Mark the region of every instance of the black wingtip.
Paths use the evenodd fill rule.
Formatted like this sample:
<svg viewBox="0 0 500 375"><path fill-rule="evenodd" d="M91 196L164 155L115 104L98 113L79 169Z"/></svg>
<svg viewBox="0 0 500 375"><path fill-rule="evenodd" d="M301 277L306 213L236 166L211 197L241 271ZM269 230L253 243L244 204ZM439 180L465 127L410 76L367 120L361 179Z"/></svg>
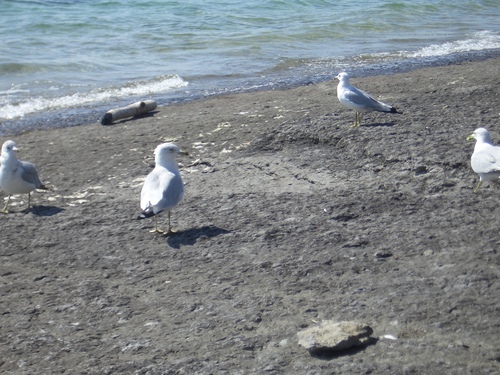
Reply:
<svg viewBox="0 0 500 375"><path fill-rule="evenodd" d="M138 220L140 220L153 217L154 216L155 216L154 212L143 212L138 216L135 218Z"/></svg>
<svg viewBox="0 0 500 375"><path fill-rule="evenodd" d="M395 107L391 107L390 113L393 113L402 114L402 112L398 111Z"/></svg>

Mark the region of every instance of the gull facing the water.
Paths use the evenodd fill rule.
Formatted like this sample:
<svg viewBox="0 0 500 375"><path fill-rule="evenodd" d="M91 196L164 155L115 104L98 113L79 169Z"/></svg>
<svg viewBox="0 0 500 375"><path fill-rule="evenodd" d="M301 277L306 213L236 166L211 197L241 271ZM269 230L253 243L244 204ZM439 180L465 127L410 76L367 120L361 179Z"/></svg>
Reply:
<svg viewBox="0 0 500 375"><path fill-rule="evenodd" d="M155 168L146 177L141 193L140 207L143 211L138 219L154 217L155 228L150 232L162 233L166 235L174 233L171 229L171 210L182 200L184 193L184 188L182 179L176 163L176 158L178 154L187 154L180 151L178 147L172 143L164 143L157 146L154 152L155 158ZM165 211L168 213L168 231L159 230L157 226L157 215Z"/></svg>
<svg viewBox="0 0 500 375"><path fill-rule="evenodd" d="M471 165L473 170L478 174L480 179L474 191L477 192L483 182L491 181L500 178L500 147L493 145L490 135L487 129L483 128L477 128L466 140L476 140L474 151L471 157Z"/></svg>
<svg viewBox="0 0 500 375"><path fill-rule="evenodd" d="M396 108L387 104L377 100L365 92L355 87L349 83L349 77L347 73L341 72L336 77L339 81L337 88L337 95L338 99L343 105L356 111L356 115L355 122L353 126L354 127L360 126L360 112L375 111L393 113L399 113Z"/></svg>
<svg viewBox="0 0 500 375"><path fill-rule="evenodd" d="M37 189L47 189L40 180L36 167L31 163L18 160L15 153L18 150L15 143L11 139L3 143L0 159L0 188L9 195L1 213L9 213L7 208L12 194L28 194L28 204L26 210L29 210L30 206L30 198L31 192Z"/></svg>

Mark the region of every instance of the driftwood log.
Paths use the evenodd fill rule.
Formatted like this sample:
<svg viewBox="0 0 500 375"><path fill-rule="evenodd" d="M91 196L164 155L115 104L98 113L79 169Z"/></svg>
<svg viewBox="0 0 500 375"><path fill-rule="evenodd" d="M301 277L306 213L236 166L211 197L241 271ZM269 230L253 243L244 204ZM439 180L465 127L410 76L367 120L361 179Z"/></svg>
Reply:
<svg viewBox="0 0 500 375"><path fill-rule="evenodd" d="M115 121L121 119L140 115L156 109L157 105L154 100L144 100L129 105L125 107L118 108L112 109L105 113L101 120L101 125L110 125Z"/></svg>

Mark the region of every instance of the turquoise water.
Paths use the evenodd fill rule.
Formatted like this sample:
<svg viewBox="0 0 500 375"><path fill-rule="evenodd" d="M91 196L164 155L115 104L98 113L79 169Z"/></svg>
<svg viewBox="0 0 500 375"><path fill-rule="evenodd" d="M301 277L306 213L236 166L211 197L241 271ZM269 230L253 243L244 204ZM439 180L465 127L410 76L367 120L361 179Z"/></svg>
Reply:
<svg viewBox="0 0 500 375"><path fill-rule="evenodd" d="M161 104L230 92L287 86L328 79L342 69L362 74L363 69L393 68L409 63L416 64L442 59L454 59L458 54L500 50L500 1L432 0L395 1L297 0L227 1L195 0L173 1L141 1L110 0L70 1L1 1L0 28L0 135L32 128L75 125L98 120L107 109L143 98L153 98Z"/></svg>

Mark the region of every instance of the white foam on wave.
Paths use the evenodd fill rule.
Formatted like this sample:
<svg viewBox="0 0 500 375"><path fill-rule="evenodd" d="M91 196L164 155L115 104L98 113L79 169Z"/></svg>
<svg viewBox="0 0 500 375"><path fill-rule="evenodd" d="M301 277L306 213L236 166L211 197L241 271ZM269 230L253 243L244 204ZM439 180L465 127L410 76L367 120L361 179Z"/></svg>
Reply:
<svg viewBox="0 0 500 375"><path fill-rule="evenodd" d="M360 67L372 64L391 63L397 63L408 60L415 59L436 58L445 57L457 53L463 53L496 49L500 49L500 34L489 31L483 31L472 34L469 38L455 41L433 44L411 51L403 50L391 52L382 52L361 54L353 57L338 57L327 64L335 66L336 70L353 68L353 66ZM324 60L316 60L315 63L325 64Z"/></svg>
<svg viewBox="0 0 500 375"><path fill-rule="evenodd" d="M0 119L8 120L22 117L27 114L63 108L76 108L95 103L101 103L123 98L137 96L145 96L165 92L174 89L183 87L189 84L177 75L160 76L153 80L131 82L120 87L102 88L98 88L88 92L79 92L69 95L58 97L42 97L28 98L16 104L6 103L2 103L0 110Z"/></svg>
<svg viewBox="0 0 500 375"><path fill-rule="evenodd" d="M403 52L404 57L417 58L434 57L443 56L455 53L477 51L500 48L500 35L494 33L489 31L482 31L471 35L471 38L438 44L433 44L422 48L413 52Z"/></svg>

